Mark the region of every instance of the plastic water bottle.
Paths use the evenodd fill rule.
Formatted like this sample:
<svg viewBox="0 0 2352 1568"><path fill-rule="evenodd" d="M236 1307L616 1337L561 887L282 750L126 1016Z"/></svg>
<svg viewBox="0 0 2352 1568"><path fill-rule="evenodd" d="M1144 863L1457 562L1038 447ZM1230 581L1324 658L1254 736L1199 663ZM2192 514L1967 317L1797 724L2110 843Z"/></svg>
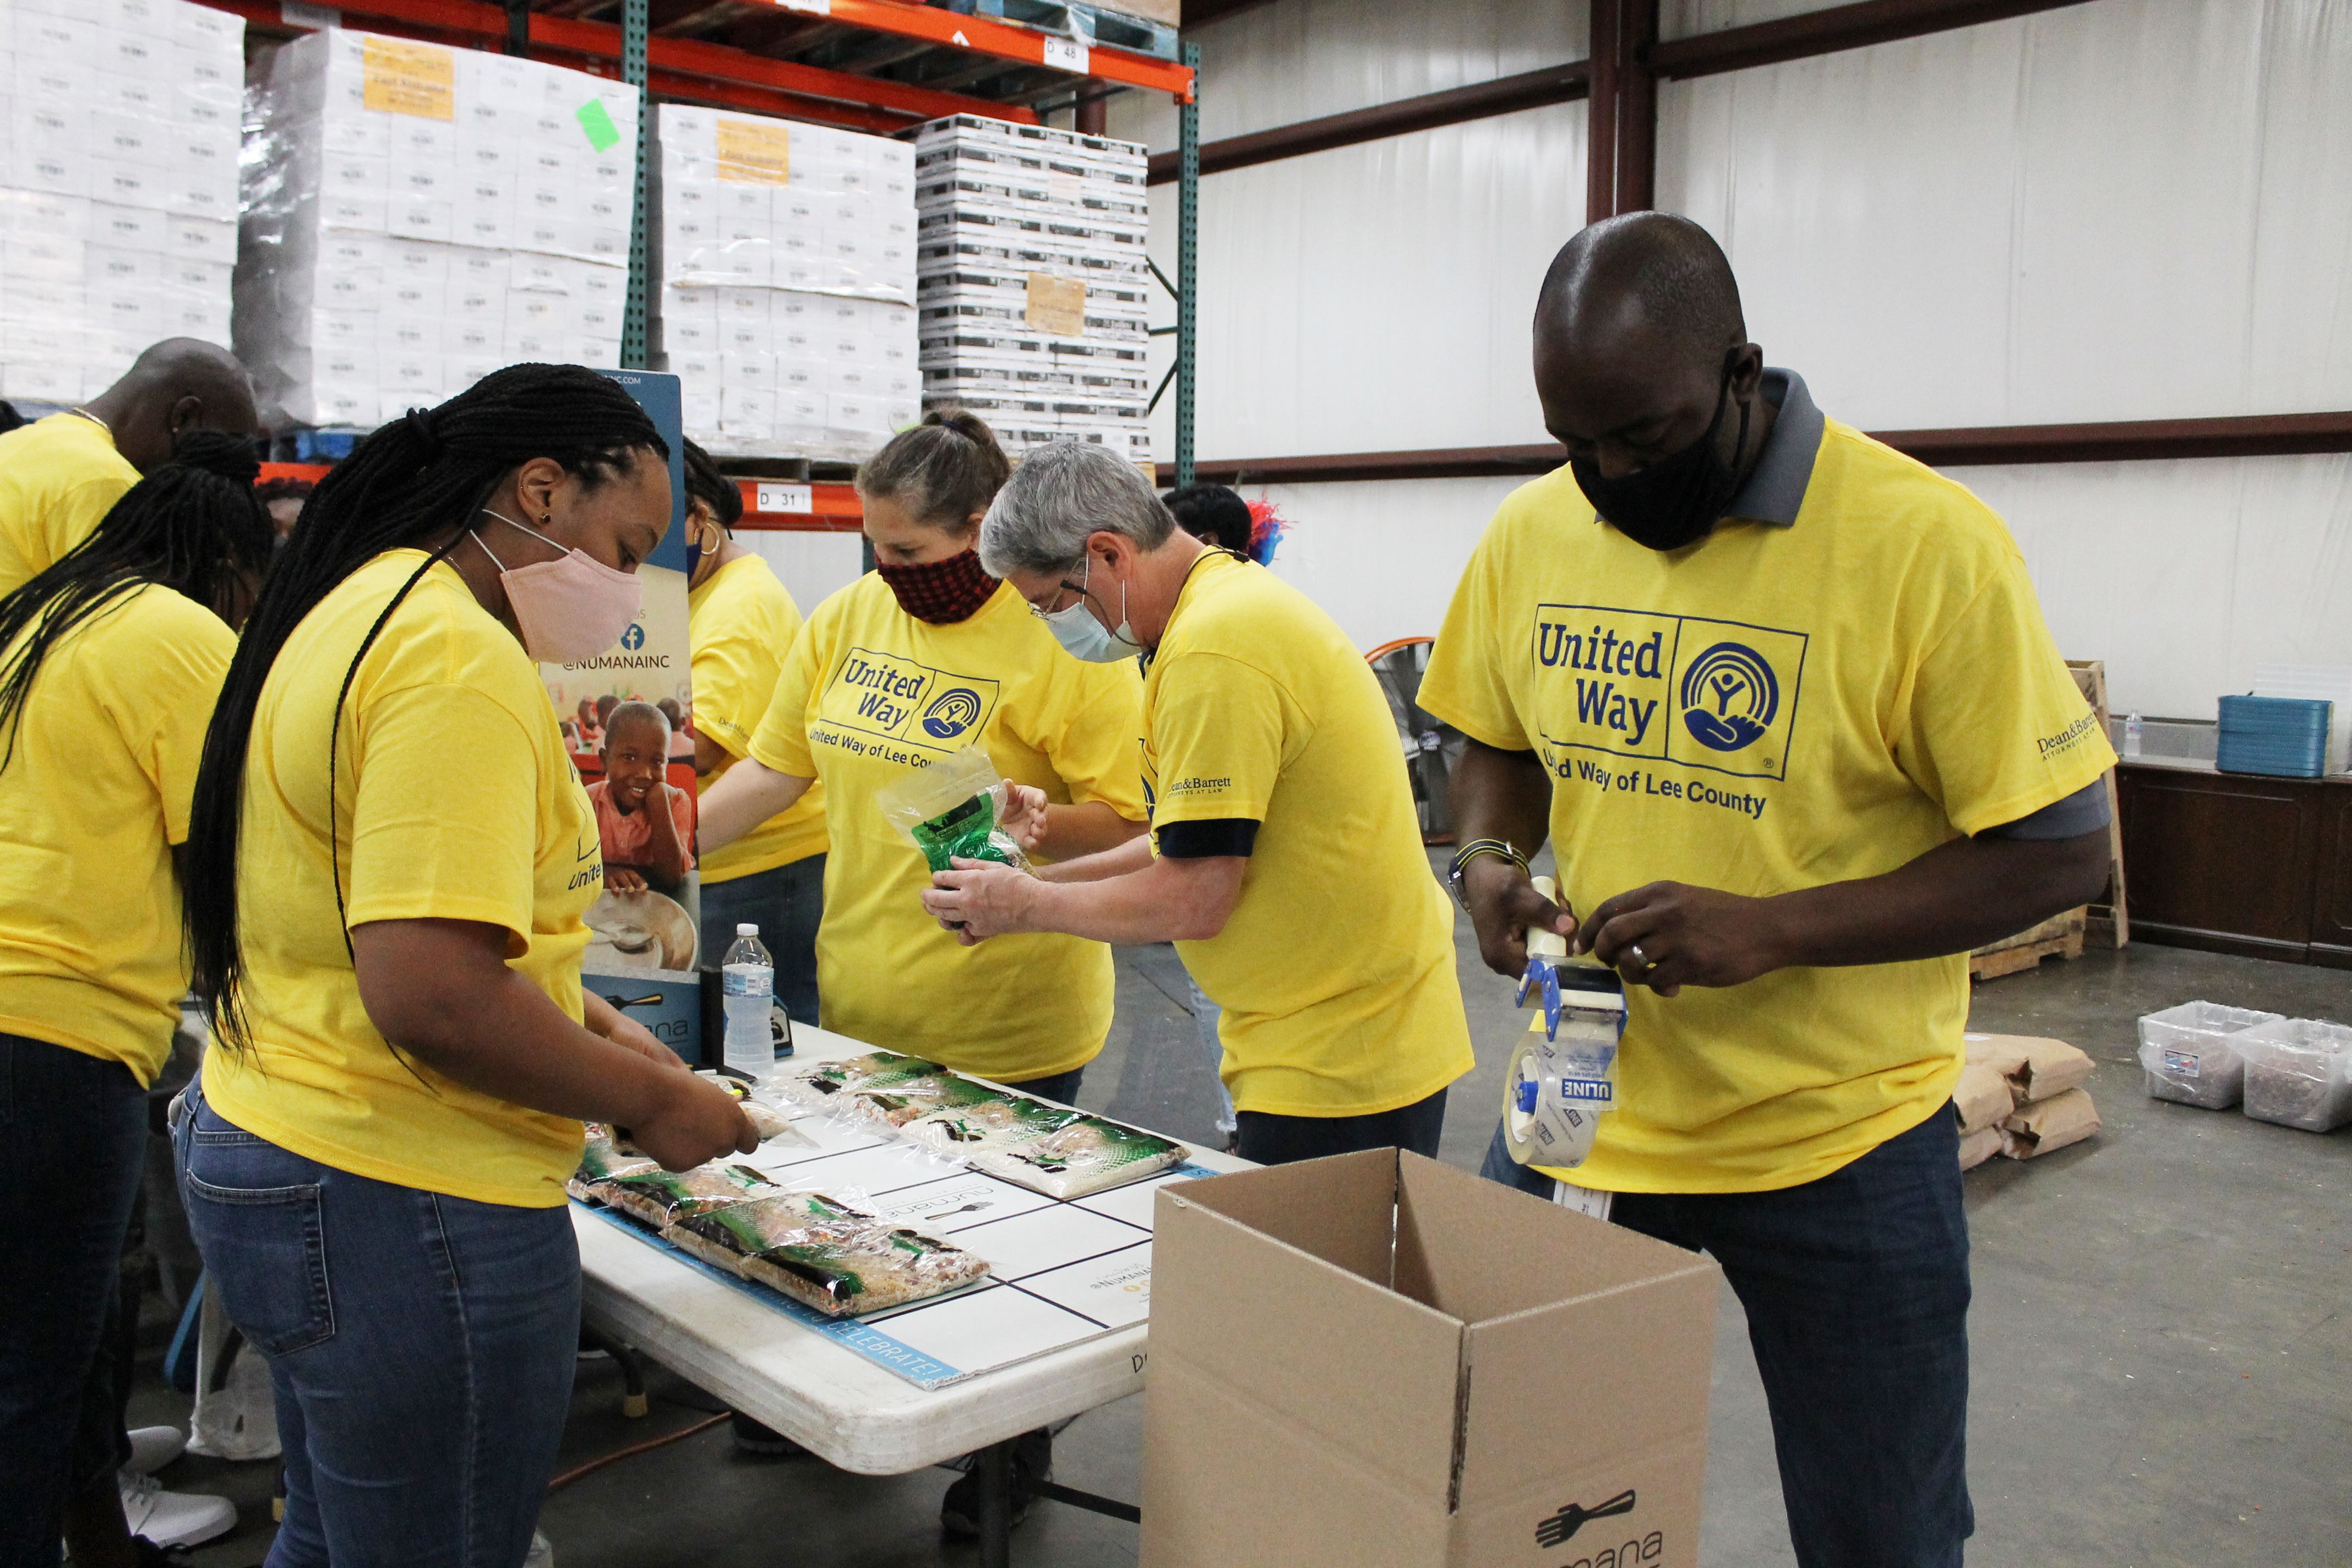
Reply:
<svg viewBox="0 0 2352 1568"><path fill-rule="evenodd" d="M773 994L772 957L758 938L758 927L749 922L737 926L738 938L725 954L722 970L725 1024L723 1056L726 1067L758 1077L772 1069L775 1058L770 1021Z"/></svg>
<svg viewBox="0 0 2352 1568"><path fill-rule="evenodd" d="M2129 758L2142 756L2143 734L2142 718L2137 711L2127 715L2124 728L2124 743L2121 755Z"/></svg>

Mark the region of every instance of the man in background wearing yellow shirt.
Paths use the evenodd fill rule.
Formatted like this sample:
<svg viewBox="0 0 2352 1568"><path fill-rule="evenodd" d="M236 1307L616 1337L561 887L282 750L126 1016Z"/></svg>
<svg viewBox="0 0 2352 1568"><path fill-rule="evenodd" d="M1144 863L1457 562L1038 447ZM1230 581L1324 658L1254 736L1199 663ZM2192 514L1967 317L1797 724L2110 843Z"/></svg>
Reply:
<svg viewBox="0 0 2352 1568"><path fill-rule="evenodd" d="M259 434L252 391L245 370L227 351L193 338L160 341L144 351L122 377L88 404L0 435L0 595L14 590L50 566L93 531L113 505L144 474L168 459L180 435L195 428L247 437Z"/></svg>
<svg viewBox="0 0 2352 1568"><path fill-rule="evenodd" d="M698 794L710 788L746 755L803 621L795 601L764 560L731 538L743 507L740 491L698 445L686 442L694 753ZM774 963L774 995L796 1022L818 1022L815 942L822 918L828 840L823 784L814 783L796 803L724 847L703 854L700 882L701 963L719 968L740 922L756 923Z"/></svg>
<svg viewBox="0 0 2352 1568"><path fill-rule="evenodd" d="M924 905L967 940L1044 930L1129 945L1173 940L1186 968L1222 1009L1223 1076L1236 1107L1239 1153L1265 1164L1391 1145L1436 1155L1449 1085L1474 1065L1454 964L1452 914L1428 867L1388 704L1368 666L1328 616L1283 580L1182 531L1137 468L1099 447L1060 441L1032 453L999 493L980 532L983 563L1018 590L1073 656L1115 663L1146 653L1142 757L1152 832L1117 848L1028 875L966 860L938 875Z"/></svg>
<svg viewBox="0 0 2352 1568"><path fill-rule="evenodd" d="M1486 1173L1717 1258L1742 1301L1771 1414L1792 1540L1803 1568L1958 1568L1974 1521L1966 1484L1968 1243L1949 1096L1960 1066L1969 950L2099 895L2107 868L2104 773L2115 760L2051 641L2021 556L2001 521L1964 489L1820 413L1794 373L1764 369L1724 254L1696 224L1651 212L1606 220L1577 235L1552 263L1535 315L1535 373L1547 425L1571 461L1507 499L1465 572L1419 697L1470 739L1452 796L1465 842L1454 872L1489 965L1516 978L1538 924L1620 971L1629 987L1616 1100L1585 1163L1570 1173L1516 1167L1496 1139ZM1525 858L1550 837L1566 908L1534 893Z"/></svg>

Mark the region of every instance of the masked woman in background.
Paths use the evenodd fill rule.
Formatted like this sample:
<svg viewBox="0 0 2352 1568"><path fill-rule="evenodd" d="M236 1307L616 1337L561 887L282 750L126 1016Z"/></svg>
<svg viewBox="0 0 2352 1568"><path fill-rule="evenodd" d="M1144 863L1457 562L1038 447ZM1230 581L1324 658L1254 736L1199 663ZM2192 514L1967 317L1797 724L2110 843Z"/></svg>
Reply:
<svg viewBox="0 0 2352 1568"><path fill-rule="evenodd" d="M185 836L206 724L274 542L271 525L251 486L257 469L249 440L196 432L118 501L88 540L0 602L0 1161L14 1196L0 1207L0 1247L12 1283L0 1293L0 1471L10 1503L0 1510L0 1565L55 1564L61 1529L78 1563L131 1560L117 1470L128 1458L99 1346L118 1304L118 1263L144 1161L148 1088L167 1058L187 980L174 856Z"/></svg>
<svg viewBox="0 0 2352 1568"><path fill-rule="evenodd" d="M666 531L672 507L663 440L614 381L580 367L524 364L499 371L436 409L414 411L362 440L313 494L240 639L206 743L188 849L187 921L197 982L218 1037L174 1133L183 1196L213 1284L232 1321L270 1360L287 1470L286 1512L271 1568L464 1568L523 1561L565 1420L576 1344L580 1269L563 1186L581 1155L583 1119L618 1123L672 1170L757 1144L737 1103L580 984L583 913L602 887L598 829L534 663L575 661L609 647L635 617L637 566Z"/></svg>
<svg viewBox="0 0 2352 1568"><path fill-rule="evenodd" d="M709 792L745 755L770 702L782 668L804 624L797 604L766 562L731 537L742 510L741 493L700 447L688 441L686 453L694 742L694 764L700 792ZM774 996L797 1022L819 1022L815 942L823 909L827 843L822 786L813 785L792 805L714 852L705 842L701 868L701 963L719 968L740 922L756 923L774 962Z"/></svg>
<svg viewBox="0 0 2352 1568"><path fill-rule="evenodd" d="M883 817L874 797L886 785L969 746L984 749L1002 777L1041 792L1044 806L1007 824L1033 855L1068 859L1126 843L1147 828L1139 764L1141 679L1135 663L1090 664L1063 657L1050 632L1013 590L982 571L975 548L980 523L1011 468L988 426L972 414L932 412L863 465L856 479L877 570L822 602L793 644L744 760L702 795L698 838L707 855L786 810L822 783L829 845L816 956L824 1027L1066 1102L1075 1102L1085 1066L1102 1051L1112 1016L1115 975L1108 945L1062 935L1024 935L965 948L921 908L930 874L922 854ZM1015 1450L1014 1510L1023 1512L1050 1467L1050 1446L1038 1432ZM941 1518L955 1534L974 1535L977 1492L970 1476L950 1487Z"/></svg>
<svg viewBox="0 0 2352 1568"><path fill-rule="evenodd" d="M1085 1065L1101 1050L1112 1011L1113 968L1107 945L1055 935L991 960L984 946L966 949L920 908L929 874L920 852L882 816L874 796L884 786L969 746L984 749L1004 778L1038 787L1051 804L1024 826L1029 847L1047 858L1066 858L1124 843L1144 829L1138 745L1141 683L1134 665L1088 666L1059 658L1051 635L1013 592L982 572L973 549L981 518L1011 469L989 428L974 415L934 413L866 461L856 479L877 569L822 602L793 644L746 758L703 795L700 837L709 853L800 800L820 780L826 793L830 845L817 956L824 1027L1058 1100L1071 1100Z"/></svg>

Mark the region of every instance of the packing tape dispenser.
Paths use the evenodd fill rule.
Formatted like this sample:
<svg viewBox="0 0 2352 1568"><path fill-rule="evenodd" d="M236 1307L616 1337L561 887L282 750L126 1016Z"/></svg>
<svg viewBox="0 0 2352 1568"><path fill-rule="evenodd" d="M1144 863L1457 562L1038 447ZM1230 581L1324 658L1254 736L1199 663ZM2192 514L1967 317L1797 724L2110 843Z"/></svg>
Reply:
<svg viewBox="0 0 2352 1568"><path fill-rule="evenodd" d="M1517 1163L1553 1168L1579 1167L1591 1150L1600 1118L1613 1108L1619 1048L1627 1018L1622 981L1614 972L1596 965L1559 962L1551 970L1559 998L1556 1013L1547 986L1545 1032L1523 1037L1507 1065L1502 1124L1507 1147Z"/></svg>

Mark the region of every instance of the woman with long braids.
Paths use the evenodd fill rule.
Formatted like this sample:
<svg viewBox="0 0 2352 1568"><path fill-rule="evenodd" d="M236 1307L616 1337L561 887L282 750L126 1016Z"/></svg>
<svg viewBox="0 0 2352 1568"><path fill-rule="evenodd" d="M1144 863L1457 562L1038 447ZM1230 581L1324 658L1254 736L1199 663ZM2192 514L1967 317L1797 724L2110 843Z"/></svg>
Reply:
<svg viewBox="0 0 2352 1568"><path fill-rule="evenodd" d="M114 1401L97 1352L117 1299L118 1264L144 1160L148 1087L166 1059L187 983L174 857L185 836L206 724L236 646L234 634L272 552L271 527L251 487L257 468L248 440L195 432L118 500L80 544L0 601L0 1162L16 1195L0 1207L0 1248L12 1281L0 1294L0 1470L10 1502L0 1510L0 1564L56 1563L61 1529L79 1564L132 1561L115 1472L123 1461Z"/></svg>
<svg viewBox="0 0 2352 1568"><path fill-rule="evenodd" d="M533 662L576 660L610 646L635 617L635 569L667 529L672 508L664 442L616 383L581 367L526 364L499 371L436 409L415 411L362 440L313 494L241 637L205 746L188 849L187 921L195 976L218 1037L174 1135L190 1225L229 1318L270 1360L287 1468L286 1512L270 1568L516 1568L527 1552L566 1415L576 1345L580 1270L563 1187L581 1153L583 1119L617 1123L673 1170L757 1145L738 1104L580 983L585 910L603 881L598 831Z"/></svg>

